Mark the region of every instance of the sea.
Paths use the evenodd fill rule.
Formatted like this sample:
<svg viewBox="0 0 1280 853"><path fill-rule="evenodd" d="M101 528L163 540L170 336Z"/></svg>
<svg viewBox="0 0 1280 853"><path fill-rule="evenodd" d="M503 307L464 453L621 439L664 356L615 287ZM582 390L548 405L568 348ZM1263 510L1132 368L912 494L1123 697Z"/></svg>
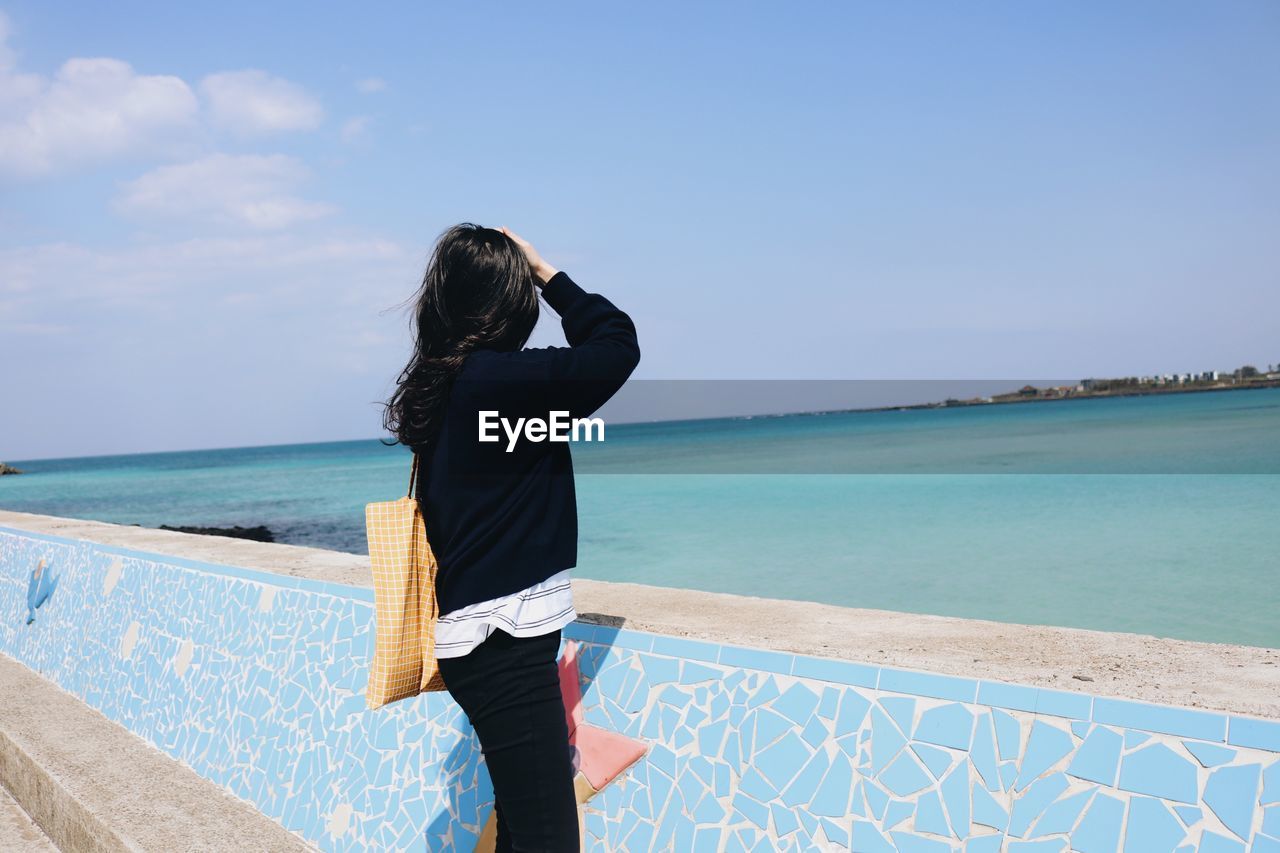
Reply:
<svg viewBox="0 0 1280 853"><path fill-rule="evenodd" d="M574 443L580 523L578 577L1026 624L1054 625L1280 648L1280 388L993 405L735 418L607 426L604 443ZM406 493L410 451L375 438L366 440L58 459L4 460L28 474L0 477L1 508L138 525L267 526L281 542L366 554L363 505Z"/></svg>

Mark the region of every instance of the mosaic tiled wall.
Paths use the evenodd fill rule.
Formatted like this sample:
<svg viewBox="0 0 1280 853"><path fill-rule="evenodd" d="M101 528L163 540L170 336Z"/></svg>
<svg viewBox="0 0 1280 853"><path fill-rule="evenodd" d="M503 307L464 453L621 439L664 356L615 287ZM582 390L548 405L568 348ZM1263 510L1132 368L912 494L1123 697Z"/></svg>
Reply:
<svg viewBox="0 0 1280 853"><path fill-rule="evenodd" d="M1081 851L1280 851L1280 722L717 644L575 623L564 634L576 641L586 723L645 742L647 754L584 805L587 850ZM492 790L471 728L447 694L430 694L369 713L362 695L372 640L372 591L0 528L0 648L325 850L471 850L492 808Z"/></svg>

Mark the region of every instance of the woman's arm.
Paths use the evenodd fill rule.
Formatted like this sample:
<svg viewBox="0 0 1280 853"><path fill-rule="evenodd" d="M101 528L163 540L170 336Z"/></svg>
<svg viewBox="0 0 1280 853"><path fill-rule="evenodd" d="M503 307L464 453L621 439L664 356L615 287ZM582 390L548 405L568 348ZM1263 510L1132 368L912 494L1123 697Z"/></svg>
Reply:
<svg viewBox="0 0 1280 853"><path fill-rule="evenodd" d="M479 390L505 417L504 404L513 416L547 416L550 411L566 411L572 417L587 417L600 408L626 381L641 360L636 331L631 318L602 295L585 292L566 273L547 264L528 243L503 229L525 251L542 285L542 295L547 304L560 315L568 347L532 348L510 353L484 352L473 378L493 380L494 385Z"/></svg>
<svg viewBox="0 0 1280 853"><path fill-rule="evenodd" d="M480 351L471 355L472 370L467 371L466 380L480 407L498 411L500 417L549 417L550 412L567 412L570 418L586 417L594 413L622 387L639 362L640 354L635 327L630 317L602 295L584 292L564 271L557 271L543 288L543 298L560 316L568 347L529 348L513 352Z"/></svg>

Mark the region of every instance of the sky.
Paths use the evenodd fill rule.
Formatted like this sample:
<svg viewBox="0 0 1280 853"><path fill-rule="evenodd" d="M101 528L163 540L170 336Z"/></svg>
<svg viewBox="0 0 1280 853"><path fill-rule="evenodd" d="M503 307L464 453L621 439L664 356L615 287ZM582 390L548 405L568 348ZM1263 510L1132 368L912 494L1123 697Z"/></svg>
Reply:
<svg viewBox="0 0 1280 853"><path fill-rule="evenodd" d="M694 3L586 4L55 3L0 0L0 460L382 437L381 409L409 355L409 305L436 237L457 221L512 228L586 289L606 295L636 320L643 355L636 379L981 379L1104 376L1228 369L1280 360L1280 5L1273 2ZM557 318L547 311L531 345L562 344Z"/></svg>

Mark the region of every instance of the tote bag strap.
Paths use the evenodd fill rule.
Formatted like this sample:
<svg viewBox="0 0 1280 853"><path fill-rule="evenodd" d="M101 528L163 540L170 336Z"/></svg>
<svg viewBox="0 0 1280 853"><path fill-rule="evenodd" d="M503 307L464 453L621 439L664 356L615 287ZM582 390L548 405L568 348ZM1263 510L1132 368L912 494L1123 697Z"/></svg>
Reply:
<svg viewBox="0 0 1280 853"><path fill-rule="evenodd" d="M413 497L414 493L414 484L418 469L418 455L416 451L413 454L408 488L407 497Z"/></svg>

